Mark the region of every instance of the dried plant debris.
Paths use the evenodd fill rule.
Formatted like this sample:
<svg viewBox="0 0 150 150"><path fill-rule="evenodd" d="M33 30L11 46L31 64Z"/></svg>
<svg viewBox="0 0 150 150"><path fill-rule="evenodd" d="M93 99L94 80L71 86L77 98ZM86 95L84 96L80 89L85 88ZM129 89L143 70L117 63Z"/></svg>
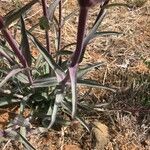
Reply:
<svg viewBox="0 0 150 150"><path fill-rule="evenodd" d="M150 0L111 0L109 4L120 3L124 3L129 5L130 9L118 6L113 7L109 7L108 12L96 35L100 36L89 42L82 65L88 64L95 64L104 61L105 65L102 67L93 67L93 70L86 75L86 79L96 80L98 84L109 86L119 89L115 94L106 90L90 88L81 86L78 92L80 93L78 103L79 110L81 117L86 118L86 123L99 120L109 125L109 134L107 126L99 122L94 123L93 130L93 137L78 123L71 120L71 124L68 125L69 116L64 114L59 108L58 114L68 123L61 122L63 121L57 117L58 121L65 127L64 131L58 130L58 125L48 132L43 126L43 114L47 113L51 113L51 107L48 106L54 104L53 93L57 93L51 87L45 90L41 88L35 91L31 90L32 96L28 95L29 89L27 86L21 87L25 84L28 84L28 77L22 73L28 70L20 72L10 80L6 86L7 88L0 89L0 93L1 105L8 105L8 100L15 104L4 107L0 106L0 149L10 150L23 149L23 144L21 144L19 134L7 126L11 122L15 128L16 126L19 133L20 128L27 128L26 135L29 142L38 150L76 150L80 149L85 150L97 150L101 149L110 150L150 150L150 50ZM72 54L75 49L75 44L77 31L78 15L78 0L70 0L68 1L62 1L63 6L62 17L63 22L61 34L62 36L60 44L62 51L56 54L64 59L59 62L62 68L66 69L65 65L62 61L67 60ZM26 29L32 31L32 34L46 47L45 34L45 30L49 28L45 28L45 20L43 30L38 26L39 20L43 16L42 7L42 1L38 1L41 2L36 4L22 17L25 17L25 25ZM34 57L32 65L39 56L39 59L36 63L37 69L31 72L36 74L33 79L43 82L45 78L49 69L42 58L40 58L40 53L35 45L30 39L29 42L32 56ZM36 0L0 0L0 11L2 16L10 12L11 13L27 4L27 3ZM5 51L0 47L0 52L8 58L4 59L0 56L0 70L4 69L7 73L0 72L0 81L3 81L3 76L13 69L18 69L7 63L7 59L12 63L14 59L13 54L6 55L9 51ZM87 35L92 27L99 10L99 6L90 8L87 23ZM56 38L58 35L50 22L50 33L52 56L56 57L55 53L58 48ZM9 26L10 32L12 33L19 44L21 38L20 36L20 26L16 21ZM86 114L82 113L80 105L85 103L100 106L97 110L91 111ZM56 29L60 28L59 21L59 12L57 8L53 22ZM26 98L30 99L25 108L22 116L19 116L19 108L23 109ZM1 33L0 38L0 45L7 46ZM102 103L109 103L108 107L100 108ZM109 31L114 31L112 36L104 35ZM60 0L47 0L48 5L52 3ZM55 84L53 76L48 82ZM35 111L35 119L29 119ZM99 33L102 31L106 31L101 37ZM20 107L16 103L23 102ZM114 35L115 32L123 34ZM110 111L110 116L105 112ZM45 93L49 90L52 90L52 92ZM12 101L10 98L11 94L13 97ZM4 134L8 136L4 139ZM65 45L71 45L66 48ZM21 30L25 30L23 26ZM9 90L13 87L13 91ZM49 104L50 100L53 103ZM41 74L40 78L37 77ZM71 106L69 102L69 108Z"/></svg>
<svg viewBox="0 0 150 150"><path fill-rule="evenodd" d="M109 141L109 137L108 128L106 125L99 122L94 122L93 132L94 136L95 141L96 139L95 143L96 141L95 146L96 150L103 150Z"/></svg>
<svg viewBox="0 0 150 150"><path fill-rule="evenodd" d="M66 145L64 146L64 150L81 150L78 145L73 145L69 144L71 145Z"/></svg>
<svg viewBox="0 0 150 150"><path fill-rule="evenodd" d="M141 7L148 1L146 0L126 0L126 1L130 6L135 7Z"/></svg>

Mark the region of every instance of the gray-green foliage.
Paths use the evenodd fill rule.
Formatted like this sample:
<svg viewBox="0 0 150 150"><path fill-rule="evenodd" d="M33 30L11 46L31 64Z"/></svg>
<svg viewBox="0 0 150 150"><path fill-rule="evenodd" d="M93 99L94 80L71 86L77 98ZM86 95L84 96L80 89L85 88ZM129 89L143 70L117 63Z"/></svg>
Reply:
<svg viewBox="0 0 150 150"><path fill-rule="evenodd" d="M84 37L82 45L77 42L71 43L62 47L53 55L47 49L47 47L53 47L47 42L46 48L33 33L34 29L36 29L36 26L28 30L26 28L25 24L25 19L29 9L39 1L37 0L33 0L21 8L16 10L12 13L5 16L0 16L0 29L4 38L8 44L6 44L3 40L0 43L0 55L4 60L1 65L0 72L0 106L6 106L10 104L20 104L20 115L22 119L18 119L22 124L26 122L26 118L23 118L23 113L26 107L30 108L31 112L30 117L27 118L29 122L32 120L39 118L44 126L45 128L45 121L50 120L46 126L46 127L51 128L56 121L56 123L60 122L63 124L68 121L63 120L60 116L61 112L65 112L67 115L71 115L81 122L85 126L87 130L89 130L88 126L80 116L77 108L77 112L76 114L77 101L76 97L77 91L77 85L95 88L99 88L115 92L116 90L110 87L104 86L91 79L84 79L84 75L91 70L98 67L105 65L103 62L88 64L82 67L78 66L81 62L83 58L85 49L90 40L96 37L105 35L120 34L120 33L112 31L97 31L103 20L106 14L107 10L108 1L100 6L102 7L99 11L99 15L96 19L95 23L87 35L83 35L80 37ZM59 35L61 36L60 20L62 19L63 24L71 17L76 14L77 11L74 11L63 19L60 11L59 17L59 21L55 16L55 11L58 7L58 4L61 8L62 4L59 1L55 0L50 4L48 9L44 9L46 7L43 7L43 12L51 13L49 14L45 14L44 19L40 19L40 23L38 24L44 31L45 29L47 35L48 31L52 24L55 28L57 33L56 40L57 48L60 47L60 41L62 37L57 36ZM9 30L8 26L16 20L20 20L15 25L20 32L21 41L20 43L15 40ZM19 127L20 131L19 133L18 127L14 132L14 136L20 136L25 146L34 149L28 142L25 137L26 133L26 126ZM81 46L80 52L82 52L80 56L77 61L73 52L66 49L74 45ZM39 51L38 58L34 58L31 54L30 46L31 42ZM73 67L68 60L73 60L74 58L77 68L74 68L74 63ZM19 125L19 122L15 123L15 125L13 121L12 127ZM49 40L49 36L46 36L47 41ZM67 56L67 59L66 59L62 56ZM81 29L81 26L77 27ZM42 3L43 6L46 4ZM45 20L46 22L46 28L45 25ZM72 97L70 96L72 92ZM77 34L80 36L80 33Z"/></svg>

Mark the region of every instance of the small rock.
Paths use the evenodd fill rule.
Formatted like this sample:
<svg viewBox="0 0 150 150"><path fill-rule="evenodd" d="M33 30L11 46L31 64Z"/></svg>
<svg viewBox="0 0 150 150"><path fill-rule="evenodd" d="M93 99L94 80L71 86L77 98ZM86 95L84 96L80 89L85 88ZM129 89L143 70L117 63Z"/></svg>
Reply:
<svg viewBox="0 0 150 150"><path fill-rule="evenodd" d="M94 136L96 140L96 146L95 144L96 150L103 150L106 145L109 141L109 137L108 128L107 126L99 122L94 122L94 125L93 130Z"/></svg>

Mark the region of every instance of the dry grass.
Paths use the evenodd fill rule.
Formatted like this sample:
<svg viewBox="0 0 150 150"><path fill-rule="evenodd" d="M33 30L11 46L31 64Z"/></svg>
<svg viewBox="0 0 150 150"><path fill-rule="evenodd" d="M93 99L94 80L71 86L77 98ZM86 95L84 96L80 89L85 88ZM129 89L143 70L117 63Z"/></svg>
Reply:
<svg viewBox="0 0 150 150"><path fill-rule="evenodd" d="M112 150L116 149L123 150L148 150L150 146L149 127L150 129L149 111L150 106L150 69L144 64L144 60L150 59L150 1L148 0L143 5L130 10L123 7L117 7L109 9L106 17L99 30L110 31L117 31L123 33L118 36L101 37L96 39L91 42L87 49L83 63L90 63L102 61L106 62L106 66L95 70L87 75L87 77L94 79L103 84L111 86L118 87L119 89L118 93L114 94L107 91L91 89L80 88L81 94L80 101L82 101L82 97L87 98L87 103L92 103L99 104L112 101L107 110L108 111L94 113L94 115L85 115L87 122L93 121L102 121L109 127L110 141L106 148L108 150ZM82 149L86 150L91 149L91 137L77 122L59 131L52 131L42 136L36 133L29 135L30 142L40 150L41 149L60 149L67 144L76 145ZM76 39L77 14L68 20L63 28L63 33L62 46L74 42ZM65 1L63 15L65 16L77 8L77 4L75 0ZM38 8L40 7L37 4L29 14L35 14L32 21L30 17L27 19L29 27L38 21L38 19L42 13ZM0 11L4 14L14 7L9 1L0 1ZM98 7L96 7L90 10L88 24L88 30L90 29L96 16ZM44 32L38 28L35 33L43 42ZM126 0L112 0L112 2L126 2ZM132 4L138 2L134 0L130 1ZM53 31L51 31L52 41L53 43ZM39 10L37 13L32 13L36 10ZM8 115L5 113L0 113L3 115ZM146 101L149 105L143 103ZM36 54L36 50L34 47L34 51ZM22 0L23 4L26 1ZM54 46L52 51L55 51ZM14 145L9 143L11 146Z"/></svg>

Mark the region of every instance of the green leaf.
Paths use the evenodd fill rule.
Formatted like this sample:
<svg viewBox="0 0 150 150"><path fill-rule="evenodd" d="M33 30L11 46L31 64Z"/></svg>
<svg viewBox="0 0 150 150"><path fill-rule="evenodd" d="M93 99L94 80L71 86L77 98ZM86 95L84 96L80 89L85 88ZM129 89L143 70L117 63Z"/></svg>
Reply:
<svg viewBox="0 0 150 150"><path fill-rule="evenodd" d="M5 53L7 53L11 58L15 56L14 52L10 50L7 46L4 46L0 45L0 51L5 51Z"/></svg>
<svg viewBox="0 0 150 150"><path fill-rule="evenodd" d="M86 67L79 69L79 71L77 73L77 78L80 78L87 73L93 69L97 67L103 66L104 64L104 62L98 62L100 63L91 64L86 66Z"/></svg>
<svg viewBox="0 0 150 150"><path fill-rule="evenodd" d="M111 91L114 92L116 92L116 89L109 87L103 85L98 83L97 81L88 79L79 79L77 80L77 84L78 84L82 86L86 86L94 88L98 88Z"/></svg>
<svg viewBox="0 0 150 150"><path fill-rule="evenodd" d="M19 65L17 61L13 58L15 58L15 56L14 52L10 50L7 46L1 46L0 44L0 53L1 53L5 56L3 57L7 57L5 58L9 60L8 61L12 64L10 65L18 64Z"/></svg>
<svg viewBox="0 0 150 150"><path fill-rule="evenodd" d="M150 69L150 58L144 60L143 61L146 66L146 67Z"/></svg>
<svg viewBox="0 0 150 150"><path fill-rule="evenodd" d="M68 50L60 50L59 52L58 50L55 57L61 55L69 55L73 54L73 52Z"/></svg>
<svg viewBox="0 0 150 150"><path fill-rule="evenodd" d="M42 54L41 56L40 54L36 60L35 64L35 68L39 68L41 64L41 62L43 58Z"/></svg>
<svg viewBox="0 0 150 150"><path fill-rule="evenodd" d="M93 37L96 32L98 28L102 22L106 14L106 10L103 11L103 12L96 22L92 28L86 36L83 41L83 50L80 58L80 62L82 62L84 56L85 50L86 47L91 39L93 39Z"/></svg>
<svg viewBox="0 0 150 150"><path fill-rule="evenodd" d="M76 113L75 119L76 119L86 128L89 133L90 131L90 130L86 122L77 114ZM63 101L63 104L66 108L69 113L70 116L71 113L71 106L68 101Z"/></svg>
<svg viewBox="0 0 150 150"><path fill-rule="evenodd" d="M26 137L27 131L26 132L26 127L22 127L21 125L20 130L20 135L22 135L27 141ZM23 141L25 140L22 138L20 138L20 142L25 145L25 147L29 149L28 147L29 147L27 143Z"/></svg>
<svg viewBox="0 0 150 150"><path fill-rule="evenodd" d="M98 28L102 22L106 14L106 11L103 12L103 13L96 23L93 27L89 32L85 38L83 43L83 47L85 47L93 37L93 36L96 32Z"/></svg>
<svg viewBox="0 0 150 150"><path fill-rule="evenodd" d="M76 114L77 100L77 90L76 92L77 88L76 85L77 87L77 66L73 66L75 67L69 67L69 72L71 84L71 88L72 98L72 118L74 118Z"/></svg>
<svg viewBox="0 0 150 150"><path fill-rule="evenodd" d="M122 34L123 33L112 31L99 31L101 32L97 32L95 33L90 35L87 39L87 42L85 38L85 43L89 44L87 43L91 42L89 41L100 36L105 36L118 35Z"/></svg>
<svg viewBox="0 0 150 150"><path fill-rule="evenodd" d="M12 77L16 75L18 73L24 70L25 69L23 69L17 68L19 69L14 69L8 73L8 74L0 83L0 88Z"/></svg>
<svg viewBox="0 0 150 150"><path fill-rule="evenodd" d="M48 78L38 79L34 81L32 85L30 86L33 88L47 87L55 86L58 85L58 81L57 81L56 77L50 77Z"/></svg>
<svg viewBox="0 0 150 150"><path fill-rule="evenodd" d="M0 106L3 106L11 104L20 102L20 101L25 99L23 98L27 98L22 95L16 94L15 92L15 94L10 91L11 90L6 90L5 88L5 90L1 88L0 89Z"/></svg>
<svg viewBox="0 0 150 150"><path fill-rule="evenodd" d="M32 62L32 56L31 56L29 43L26 30L25 28L25 24L22 15L21 18L21 49L22 53L24 56L27 62L29 67L31 66Z"/></svg>
<svg viewBox="0 0 150 150"><path fill-rule="evenodd" d="M4 56L10 63L10 64L14 65L14 62L12 57L6 52L4 47L0 46L0 54Z"/></svg>
<svg viewBox="0 0 150 150"><path fill-rule="evenodd" d="M21 83L25 83L25 84L29 83L29 81L27 75L26 75L22 73L19 73L15 75L15 79L16 77Z"/></svg>
<svg viewBox="0 0 150 150"><path fill-rule="evenodd" d="M55 122L57 115L58 108L60 107L62 102L64 98L63 92L62 94L61 91L56 91L59 93L56 93L55 104L54 102L53 110L51 118L51 121L48 127L49 128L51 128ZM59 90L59 89L55 89L58 90ZM60 89L60 90L61 90L62 89Z"/></svg>
<svg viewBox="0 0 150 150"><path fill-rule="evenodd" d="M75 9L77 10L72 11L69 15L65 16L63 20L62 21L62 25L64 25L66 21L67 21L74 15L79 11L79 9Z"/></svg>
<svg viewBox="0 0 150 150"><path fill-rule="evenodd" d="M108 4L102 7L107 9L112 7L121 6L131 8L131 6L125 3L111 3L113 4Z"/></svg>
<svg viewBox="0 0 150 150"><path fill-rule="evenodd" d="M56 82L57 82L57 78L55 77L42 77L42 78L34 80L33 84L34 83L45 83L48 82L46 83L50 82L49 83L53 82L51 83Z"/></svg>
<svg viewBox="0 0 150 150"><path fill-rule="evenodd" d="M111 31L99 31L101 32L96 32L94 35L94 37L103 36L118 35L123 34L121 32Z"/></svg>
<svg viewBox="0 0 150 150"><path fill-rule="evenodd" d="M82 118L77 115L76 118L87 130L89 133L90 131L88 124L82 119Z"/></svg>
<svg viewBox="0 0 150 150"><path fill-rule="evenodd" d="M28 146L25 148L29 149L30 148L32 150L36 150L27 140L27 139L18 132L17 133L23 141L25 144L25 146Z"/></svg>
<svg viewBox="0 0 150 150"><path fill-rule="evenodd" d="M12 13L5 16L4 18L5 22L5 26L9 26L12 22L21 17L21 15L25 13L27 10L31 8L31 6L38 2L38 0L33 0L27 4L23 7L18 10L16 10Z"/></svg>
<svg viewBox="0 0 150 150"><path fill-rule="evenodd" d="M4 97L0 97L0 107L5 106L16 103L18 103L22 100L20 99L16 99L11 97L13 96L7 96L7 95Z"/></svg>
<svg viewBox="0 0 150 150"><path fill-rule="evenodd" d="M71 43L67 45L66 45L59 50L62 51L68 48L68 47L75 46L77 44L75 43Z"/></svg>
<svg viewBox="0 0 150 150"><path fill-rule="evenodd" d="M48 17L42 16L39 20L39 25L42 30L49 30L50 27L49 22L47 18Z"/></svg>
<svg viewBox="0 0 150 150"><path fill-rule="evenodd" d="M57 65L55 61L52 57L48 52L42 45L32 34L28 32L33 42L38 48L40 52L43 56L44 58L50 66L54 71L56 74L59 79L60 77L60 80L64 78L65 74L62 69L59 65Z"/></svg>
<svg viewBox="0 0 150 150"><path fill-rule="evenodd" d="M48 16L49 14L48 18L50 21L51 22L52 22L54 15L55 10L58 5L60 1L61 0L55 0L49 5L48 10Z"/></svg>

